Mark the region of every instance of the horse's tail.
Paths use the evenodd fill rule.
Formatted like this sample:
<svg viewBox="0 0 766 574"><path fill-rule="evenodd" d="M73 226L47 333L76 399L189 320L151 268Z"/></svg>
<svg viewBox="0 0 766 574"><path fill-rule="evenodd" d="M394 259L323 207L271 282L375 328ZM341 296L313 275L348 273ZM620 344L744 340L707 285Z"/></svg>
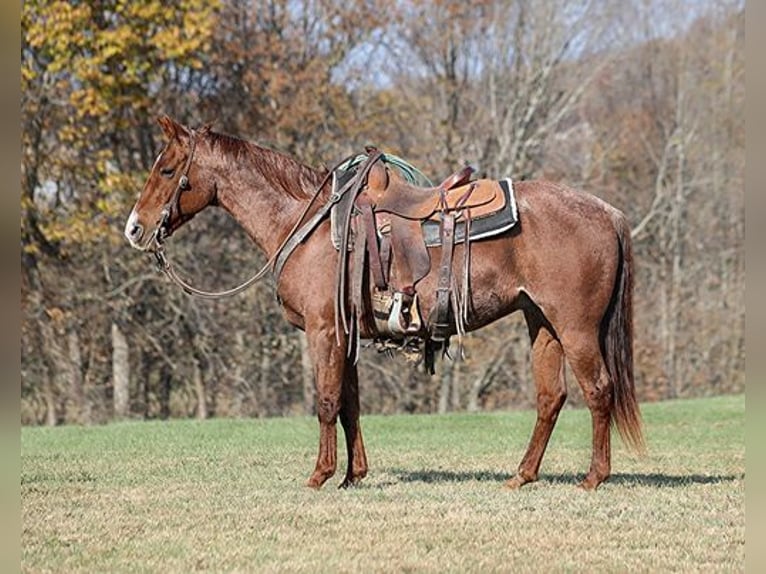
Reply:
<svg viewBox="0 0 766 574"><path fill-rule="evenodd" d="M630 229L626 219L620 214L615 220L620 254L616 284L604 322L604 353L607 369L613 384L613 395L611 409L612 423L615 424L624 442L638 453L645 453L645 444L643 436L641 416L635 394L633 355L633 320L632 309L633 287L633 259Z"/></svg>

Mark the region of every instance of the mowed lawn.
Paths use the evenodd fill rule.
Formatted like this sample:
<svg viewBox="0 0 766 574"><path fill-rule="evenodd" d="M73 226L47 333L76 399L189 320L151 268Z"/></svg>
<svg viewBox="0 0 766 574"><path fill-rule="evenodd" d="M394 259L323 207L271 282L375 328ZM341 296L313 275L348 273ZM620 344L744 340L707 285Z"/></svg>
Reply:
<svg viewBox="0 0 766 574"><path fill-rule="evenodd" d="M341 443L338 475L318 493L303 486L314 465L319 428L313 418L152 422L133 422L94 427L24 428L21 435L22 572L174 572L203 571L333 572L744 571L745 511L745 396L733 396L642 405L650 454L642 459L629 453L614 435L612 478L594 493L575 488L587 469L590 455L590 419L587 411L563 410L544 460L540 481L513 492L501 488L522 457L535 418L532 412L414 416L366 416L362 422L371 469L368 478L357 488L339 491L345 460Z"/></svg>

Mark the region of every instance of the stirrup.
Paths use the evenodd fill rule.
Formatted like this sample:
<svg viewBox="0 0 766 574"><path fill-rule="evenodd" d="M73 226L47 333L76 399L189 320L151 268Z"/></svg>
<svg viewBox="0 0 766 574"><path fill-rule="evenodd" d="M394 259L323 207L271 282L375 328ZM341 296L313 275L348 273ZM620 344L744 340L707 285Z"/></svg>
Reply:
<svg viewBox="0 0 766 574"><path fill-rule="evenodd" d="M398 291L393 294L391 309L388 320L388 327L391 333L405 335L413 335L419 332L422 326L422 322L418 307L418 295L411 296L402 292Z"/></svg>

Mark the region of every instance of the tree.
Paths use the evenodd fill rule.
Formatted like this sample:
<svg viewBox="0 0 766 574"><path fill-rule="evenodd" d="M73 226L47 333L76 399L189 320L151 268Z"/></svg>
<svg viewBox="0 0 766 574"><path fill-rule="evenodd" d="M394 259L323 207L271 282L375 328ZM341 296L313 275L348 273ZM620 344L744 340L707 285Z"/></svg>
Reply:
<svg viewBox="0 0 766 574"><path fill-rule="evenodd" d="M115 0L94 3L30 1L22 7L22 265L23 273L22 306L37 334L31 339L39 353L26 353L23 358L31 362L39 355L47 366L48 423L68 415L62 405L55 405L56 385L77 385L86 364L68 364L90 358L109 336L108 317L120 321L110 299L99 302L93 294L114 289L123 269L110 269L108 262L119 254L122 240L114 228L121 224L125 203L154 159L150 118L155 114L155 100L161 91L189 99L184 89L193 83L202 64L199 56L210 36L214 4L203 0L192 0L169 4L151 0L128 3ZM59 330L73 347L66 361L57 347ZM74 337L86 325L91 327L88 338ZM82 343L93 343L90 355L77 349Z"/></svg>

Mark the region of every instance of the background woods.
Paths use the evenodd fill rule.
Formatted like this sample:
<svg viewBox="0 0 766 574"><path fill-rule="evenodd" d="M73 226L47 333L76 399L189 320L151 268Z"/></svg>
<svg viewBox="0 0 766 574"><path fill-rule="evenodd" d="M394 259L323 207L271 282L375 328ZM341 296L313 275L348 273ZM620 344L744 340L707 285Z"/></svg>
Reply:
<svg viewBox="0 0 766 574"><path fill-rule="evenodd" d="M214 120L216 129L259 141L314 165L328 164L370 142L410 160L436 180L468 162L489 177L550 178L596 194L626 212L632 222L637 265L636 338L637 390L642 401L737 392L744 388L744 2L634 1L396 2L383 11L366 0L234 1L225 0L53 2L32 0L22 7L22 373L22 422L27 424L94 423L122 417L257 416L312 412L312 374L302 335L287 325L267 284L232 299L214 302L189 299L153 270L151 259L130 250L122 236L123 223L162 143L154 119L165 112L190 125ZM465 363L443 362L431 379L403 361L364 351L360 375L365 412L430 412L465 409L528 407L533 403L526 331L520 316L507 319L469 336ZM201 287L218 288L236 283L263 262L246 237L224 214L211 210L200 215L169 243L174 256Z"/></svg>

